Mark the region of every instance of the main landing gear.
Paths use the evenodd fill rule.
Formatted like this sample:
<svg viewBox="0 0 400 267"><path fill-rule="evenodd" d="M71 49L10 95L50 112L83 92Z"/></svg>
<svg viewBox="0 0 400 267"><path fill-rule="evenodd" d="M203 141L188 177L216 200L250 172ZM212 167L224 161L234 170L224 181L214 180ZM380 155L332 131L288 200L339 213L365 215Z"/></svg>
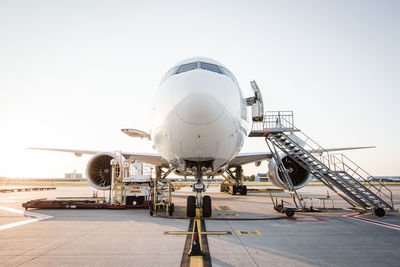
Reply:
<svg viewBox="0 0 400 267"><path fill-rule="evenodd" d="M243 170L241 166L239 166L234 168L234 171L232 170L233 168L226 170L226 172L227 176L223 175L224 179L220 186L220 192L227 192L230 194L234 195L238 194L243 195L247 195L247 186L244 185L243 178Z"/></svg>

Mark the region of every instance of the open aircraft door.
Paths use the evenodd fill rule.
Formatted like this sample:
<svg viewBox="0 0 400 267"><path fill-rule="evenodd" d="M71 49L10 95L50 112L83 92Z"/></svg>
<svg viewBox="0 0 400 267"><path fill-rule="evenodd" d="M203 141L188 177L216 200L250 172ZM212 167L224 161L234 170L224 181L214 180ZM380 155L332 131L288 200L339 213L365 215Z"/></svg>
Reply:
<svg viewBox="0 0 400 267"><path fill-rule="evenodd" d="M246 99L247 106L251 106L252 108L252 121L263 121L264 115L263 99L259 88L256 82L254 80L250 82L250 83L254 93L254 97L250 97Z"/></svg>

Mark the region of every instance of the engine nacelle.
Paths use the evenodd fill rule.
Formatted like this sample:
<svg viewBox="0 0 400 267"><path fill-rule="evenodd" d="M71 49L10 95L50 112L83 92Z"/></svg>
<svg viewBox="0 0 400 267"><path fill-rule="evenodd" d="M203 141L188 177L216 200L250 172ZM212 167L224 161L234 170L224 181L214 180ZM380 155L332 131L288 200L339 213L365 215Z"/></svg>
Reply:
<svg viewBox="0 0 400 267"><path fill-rule="evenodd" d="M299 189L303 187L307 184L309 179L311 175L310 175L309 171L304 168L288 156L283 153L279 155L282 160L282 162L287 170L292 183L295 189ZM268 176L271 182L275 185L283 189L288 189L287 185L284 181L283 173L280 172L274 159L270 159L268 166L269 170L268 172Z"/></svg>
<svg viewBox="0 0 400 267"><path fill-rule="evenodd" d="M94 155L89 161L87 165L86 171L86 175L90 184L94 187L98 189L105 190L110 188L112 179L112 170L111 161L115 158L113 153L102 152ZM121 155L117 154L115 159L120 162ZM120 173L121 165L118 168L118 173Z"/></svg>

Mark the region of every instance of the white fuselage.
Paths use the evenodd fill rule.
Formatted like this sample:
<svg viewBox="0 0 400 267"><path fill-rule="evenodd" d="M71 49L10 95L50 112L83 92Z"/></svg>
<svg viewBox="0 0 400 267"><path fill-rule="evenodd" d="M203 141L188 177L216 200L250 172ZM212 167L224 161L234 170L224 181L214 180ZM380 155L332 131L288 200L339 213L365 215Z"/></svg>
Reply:
<svg viewBox="0 0 400 267"><path fill-rule="evenodd" d="M192 58L177 64L163 79L155 96L153 105L154 119L151 131L154 147L170 164L179 174L187 175L186 162L212 162L212 170L207 174L214 174L227 165L241 150L247 131L248 124L247 119L247 108L245 100L242 96L241 90L232 74L225 69L221 64L213 60L205 58ZM188 71L177 73L181 65L196 62L197 67ZM201 68L204 66L215 67L216 65L230 75Z"/></svg>

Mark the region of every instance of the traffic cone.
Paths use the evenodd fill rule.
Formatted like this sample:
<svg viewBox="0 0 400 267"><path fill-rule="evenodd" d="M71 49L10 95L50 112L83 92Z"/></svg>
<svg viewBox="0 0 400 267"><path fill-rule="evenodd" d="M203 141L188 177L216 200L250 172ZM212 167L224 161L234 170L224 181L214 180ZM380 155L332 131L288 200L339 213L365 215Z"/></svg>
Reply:
<svg viewBox="0 0 400 267"><path fill-rule="evenodd" d="M190 250L188 255L191 256L202 256L203 254L201 250L199 236L198 230L197 223L198 222L194 221L195 226L194 226L195 228L193 233L192 242L191 250Z"/></svg>

